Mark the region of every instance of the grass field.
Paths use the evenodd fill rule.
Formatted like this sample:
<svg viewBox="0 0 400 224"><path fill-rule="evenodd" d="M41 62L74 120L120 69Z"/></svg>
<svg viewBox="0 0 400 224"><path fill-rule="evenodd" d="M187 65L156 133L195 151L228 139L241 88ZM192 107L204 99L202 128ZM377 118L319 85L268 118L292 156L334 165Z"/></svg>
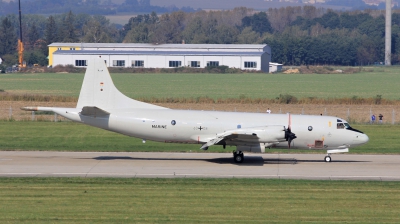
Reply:
<svg viewBox="0 0 400 224"><path fill-rule="evenodd" d="M183 223L227 223L237 222L302 223L400 223L400 182L315 181L235 179L160 179L74 178L0 178L0 223L158 223L162 222ZM117 74L112 76L116 85L122 92L133 98L195 97L206 96L214 98L238 98L243 95L252 98L274 98L280 94L289 94L299 97L314 97L327 98L359 96L367 98L379 95L387 99L400 99L400 90L399 67L380 68L373 72L328 75L314 74ZM180 152L204 152L199 145L171 144L152 142L143 143L138 139L71 122L18 122L0 121L0 150L93 151L132 151L155 152L169 151ZM0 88L11 93L23 93L49 95L78 96L84 74L0 74ZM370 137L370 142L363 146L350 149L350 153L385 154L400 154L400 125L352 125L363 131ZM317 151L277 150L273 149L266 152L294 153L303 152L325 154L325 151ZM234 148L210 147L209 152L229 152Z"/></svg>
<svg viewBox="0 0 400 224"><path fill-rule="evenodd" d="M241 179L138 179L96 178L91 179L73 178L0 178L0 223L161 223L165 222L180 223L241 223L245 222L272 223L400 223L400 182L317 181L285 180Z"/></svg>
<svg viewBox="0 0 400 224"><path fill-rule="evenodd" d="M0 121L0 150L30 150L53 151L104 151L108 152L121 151L144 152L205 152L199 149L201 145L163 143L148 141L144 144L138 139L92 127L70 122L14 122ZM370 137L370 142L365 145L350 149L350 153L387 154L400 154L400 142L397 140L400 135L400 125L354 125L354 127L365 132ZM327 151L305 150L301 150L271 149L266 152L297 153L302 152L317 153L324 153ZM221 146L214 146L209 149L210 152L230 152L235 148L228 148L224 150Z"/></svg>
<svg viewBox="0 0 400 224"><path fill-rule="evenodd" d="M375 68L375 72L363 72L352 74L239 74L125 74L112 74L114 82L121 91L130 97L161 98L169 97L182 98L207 96L215 99L238 98L243 96L253 98L274 98L282 94L288 94L298 97L341 98L354 96L368 98L380 95L386 99L400 99L400 80L397 75L400 71L400 67L393 67L389 68ZM47 73L43 74L0 74L0 89L12 93L25 93L51 95L78 96L83 78L83 74L58 74Z"/></svg>

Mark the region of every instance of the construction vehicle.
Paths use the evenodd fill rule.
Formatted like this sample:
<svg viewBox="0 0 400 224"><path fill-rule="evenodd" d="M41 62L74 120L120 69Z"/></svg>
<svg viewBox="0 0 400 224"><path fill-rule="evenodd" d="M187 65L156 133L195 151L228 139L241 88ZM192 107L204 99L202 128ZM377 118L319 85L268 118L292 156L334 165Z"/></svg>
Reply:
<svg viewBox="0 0 400 224"><path fill-rule="evenodd" d="M18 59L19 67L22 68L26 67L26 63L23 59L24 49L24 47L22 39L22 29L21 6L20 0L19 1L19 23L20 33L20 37L18 41Z"/></svg>

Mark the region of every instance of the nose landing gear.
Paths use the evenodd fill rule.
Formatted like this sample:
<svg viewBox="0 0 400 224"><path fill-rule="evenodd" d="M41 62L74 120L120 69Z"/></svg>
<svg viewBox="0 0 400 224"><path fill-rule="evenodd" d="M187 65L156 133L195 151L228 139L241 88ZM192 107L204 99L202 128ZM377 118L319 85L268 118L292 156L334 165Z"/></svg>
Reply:
<svg viewBox="0 0 400 224"><path fill-rule="evenodd" d="M349 152L349 149L347 148L341 148L337 149L327 150L327 156L325 156L324 161L327 162L332 162L332 160L330 156L332 154L345 153Z"/></svg>
<svg viewBox="0 0 400 224"><path fill-rule="evenodd" d="M332 161L329 153L326 157L325 155L324 161L327 162L331 162Z"/></svg>

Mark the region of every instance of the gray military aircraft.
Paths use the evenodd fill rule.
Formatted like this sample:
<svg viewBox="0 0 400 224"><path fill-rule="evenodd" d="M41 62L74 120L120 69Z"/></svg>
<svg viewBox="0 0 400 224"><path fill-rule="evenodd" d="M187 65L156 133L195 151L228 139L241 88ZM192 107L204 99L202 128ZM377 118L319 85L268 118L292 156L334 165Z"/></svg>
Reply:
<svg viewBox="0 0 400 224"><path fill-rule="evenodd" d="M367 135L353 128L343 119L331 116L324 116L254 113L208 111L176 110L142 102L129 98L121 93L114 85L103 59L97 58L89 61L76 108L40 107L24 107L20 109L31 111L50 111L74 121L134 137L140 138L144 141L149 140L170 143L189 143L202 144L201 149L207 150L211 146L215 145L230 146L236 146L236 150L232 151L235 163L241 163L244 159L243 152L265 153L266 148L282 147L296 149L311 149L328 150L324 161L331 162L330 154L348 152L349 146L357 146L367 143L369 139Z"/></svg>

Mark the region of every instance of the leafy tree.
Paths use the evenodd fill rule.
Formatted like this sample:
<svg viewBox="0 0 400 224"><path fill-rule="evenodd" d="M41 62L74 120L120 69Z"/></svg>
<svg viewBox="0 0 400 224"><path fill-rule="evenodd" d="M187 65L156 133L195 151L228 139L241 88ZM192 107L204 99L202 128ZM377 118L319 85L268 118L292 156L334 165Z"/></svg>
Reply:
<svg viewBox="0 0 400 224"><path fill-rule="evenodd" d="M3 61L2 64L5 67L7 67L18 64L18 55L13 52L13 54L6 54L2 56Z"/></svg>
<svg viewBox="0 0 400 224"><path fill-rule="evenodd" d="M34 50L30 51L26 51L24 54L24 58L29 66L30 65L38 64L42 66L48 65L47 64L46 54L45 56L41 51L37 50Z"/></svg>
<svg viewBox="0 0 400 224"><path fill-rule="evenodd" d="M14 27L13 27L11 22L8 17L6 17L2 20L0 28L0 55L10 54L14 54L16 53L17 39L16 33Z"/></svg>
<svg viewBox="0 0 400 224"><path fill-rule="evenodd" d="M84 42L93 43L103 43L112 42L111 38L110 37L105 31L106 30L104 26L97 20L93 18L85 25L84 30L85 35L82 38Z"/></svg>
<svg viewBox="0 0 400 224"><path fill-rule="evenodd" d="M400 13L393 13L392 16L392 25L395 25L400 26Z"/></svg>
<svg viewBox="0 0 400 224"><path fill-rule="evenodd" d="M45 35L46 43L49 44L53 43L58 41L57 30L57 28L55 20L53 16L49 16L46 26Z"/></svg>
<svg viewBox="0 0 400 224"><path fill-rule="evenodd" d="M218 21L216 19L212 18L207 20L206 21L203 27L203 32L205 33L206 39L206 43L215 43L215 42L212 37L217 31Z"/></svg>
<svg viewBox="0 0 400 224"><path fill-rule="evenodd" d="M34 46L37 40L40 38L39 35L37 28L35 24L36 23L34 23L29 30L28 34L29 42L29 48L34 48Z"/></svg>
<svg viewBox="0 0 400 224"><path fill-rule="evenodd" d="M238 35L237 40L238 38L238 44L254 44L258 43L260 38L259 34L253 31L250 27L246 27L246 28L242 30L242 32Z"/></svg>
<svg viewBox="0 0 400 224"><path fill-rule="evenodd" d="M223 24L218 26L217 27L216 31L210 38L210 43L221 44L233 44L237 43L237 37L239 33L239 31L237 28Z"/></svg>
<svg viewBox="0 0 400 224"><path fill-rule="evenodd" d="M325 27L331 29L340 28L340 19L338 14L332 11L329 11L329 12L325 14L320 18L316 18L315 21L319 23Z"/></svg>
<svg viewBox="0 0 400 224"><path fill-rule="evenodd" d="M364 35L361 42L360 46L357 49L357 58L358 58L357 62L361 65L365 65L373 63L377 61L378 61L377 52L376 53L377 47L373 41L366 36Z"/></svg>
<svg viewBox="0 0 400 224"><path fill-rule="evenodd" d="M367 21L373 20L373 17L370 15L366 13L361 13L353 15L350 15L352 14L345 12L347 13L343 13L340 17L341 25L341 27L351 29L355 29L361 25L359 24L361 24Z"/></svg>
<svg viewBox="0 0 400 224"><path fill-rule="evenodd" d="M196 16L196 17L191 20L190 21L186 26L184 31L182 32L182 36L186 43L192 44L196 44L205 43L205 42L207 38L204 32L203 27L203 22L202 18Z"/></svg>
<svg viewBox="0 0 400 224"><path fill-rule="evenodd" d="M260 34L260 35L266 32L271 33L273 32L273 30L268 18L267 14L264 12L259 12L261 13L257 13L252 16L247 16L242 19L242 26L245 27L251 27L253 31L254 31Z"/></svg>
<svg viewBox="0 0 400 224"><path fill-rule="evenodd" d="M167 14L163 14L160 19L160 23L155 27L155 32L153 36L152 37L152 42L161 44L162 43L181 43L182 39L181 35L184 28L185 14L184 12L173 12L175 13Z"/></svg>
<svg viewBox="0 0 400 224"><path fill-rule="evenodd" d="M74 20L75 18L75 17L71 10L67 15L63 22L63 29L59 29L62 31L60 32L63 42L77 42L78 40L76 33Z"/></svg>
<svg viewBox="0 0 400 224"><path fill-rule="evenodd" d="M130 30L128 34L127 34L125 38L125 42L142 43L149 43L151 40L152 35L154 32L154 31L150 29L149 25L142 23L144 24L139 24L135 26L135 29Z"/></svg>

